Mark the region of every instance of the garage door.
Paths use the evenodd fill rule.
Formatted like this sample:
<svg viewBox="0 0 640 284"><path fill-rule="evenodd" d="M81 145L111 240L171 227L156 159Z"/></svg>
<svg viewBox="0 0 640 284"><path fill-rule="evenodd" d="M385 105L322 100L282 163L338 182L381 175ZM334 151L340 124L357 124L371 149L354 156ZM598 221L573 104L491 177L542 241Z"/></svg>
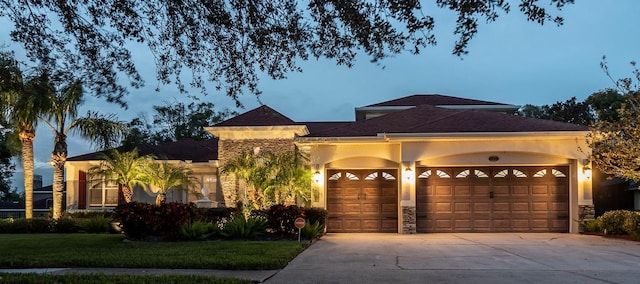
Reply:
<svg viewBox="0 0 640 284"><path fill-rule="evenodd" d="M397 169L391 170L327 170L327 201L328 221L327 228L328 232L397 232L398 224L398 190Z"/></svg>
<svg viewBox="0 0 640 284"><path fill-rule="evenodd" d="M436 168L417 168L416 191L417 202L416 206L417 232L569 232L569 194L568 167L548 166L550 167L496 167L480 168L476 167Z"/></svg>

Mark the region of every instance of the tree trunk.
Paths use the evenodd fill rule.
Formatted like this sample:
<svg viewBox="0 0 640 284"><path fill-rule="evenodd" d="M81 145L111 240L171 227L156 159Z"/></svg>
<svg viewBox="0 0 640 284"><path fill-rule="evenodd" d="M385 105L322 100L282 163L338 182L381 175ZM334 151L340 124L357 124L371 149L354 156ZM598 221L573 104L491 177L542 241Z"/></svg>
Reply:
<svg viewBox="0 0 640 284"><path fill-rule="evenodd" d="M53 186L52 184L53 192L53 219L58 220L62 216L63 206L64 174L64 167L67 157L67 151L66 136L60 134L56 136L54 150L51 155L52 160L54 169L53 176Z"/></svg>
<svg viewBox="0 0 640 284"><path fill-rule="evenodd" d="M33 219L33 189L34 167L33 145L33 141L35 138L35 130L31 129L33 130L27 131L21 131L19 134L19 138L21 142L22 159L24 175L25 208L25 219Z"/></svg>
<svg viewBox="0 0 640 284"><path fill-rule="evenodd" d="M133 191L131 187L128 186L130 185L123 184L121 188L122 188L122 192L125 203L129 203L133 202Z"/></svg>
<svg viewBox="0 0 640 284"><path fill-rule="evenodd" d="M159 192L156 198L155 204L159 206L160 205L166 202L166 194L164 193Z"/></svg>

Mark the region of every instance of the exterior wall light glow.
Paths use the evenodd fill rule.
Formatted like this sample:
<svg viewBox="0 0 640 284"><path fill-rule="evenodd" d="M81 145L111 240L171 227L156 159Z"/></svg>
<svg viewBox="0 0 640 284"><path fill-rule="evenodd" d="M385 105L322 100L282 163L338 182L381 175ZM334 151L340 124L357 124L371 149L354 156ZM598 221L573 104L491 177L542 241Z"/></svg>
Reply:
<svg viewBox="0 0 640 284"><path fill-rule="evenodd" d="M318 170L316 170L313 176L313 180L317 183L319 183L320 182L321 174Z"/></svg>
<svg viewBox="0 0 640 284"><path fill-rule="evenodd" d="M585 179L591 179L592 175L592 169L587 165L586 165L582 168L583 174Z"/></svg>

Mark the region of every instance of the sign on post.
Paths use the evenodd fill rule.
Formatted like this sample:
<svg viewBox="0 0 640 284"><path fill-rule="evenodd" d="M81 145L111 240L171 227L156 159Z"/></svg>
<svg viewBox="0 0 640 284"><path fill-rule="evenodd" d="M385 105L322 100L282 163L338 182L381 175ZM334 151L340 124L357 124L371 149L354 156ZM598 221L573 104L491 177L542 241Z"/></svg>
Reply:
<svg viewBox="0 0 640 284"><path fill-rule="evenodd" d="M305 227L306 222L304 218L300 217L299 217L295 219L294 223L296 228L298 228L298 240L300 243L301 239L301 229Z"/></svg>

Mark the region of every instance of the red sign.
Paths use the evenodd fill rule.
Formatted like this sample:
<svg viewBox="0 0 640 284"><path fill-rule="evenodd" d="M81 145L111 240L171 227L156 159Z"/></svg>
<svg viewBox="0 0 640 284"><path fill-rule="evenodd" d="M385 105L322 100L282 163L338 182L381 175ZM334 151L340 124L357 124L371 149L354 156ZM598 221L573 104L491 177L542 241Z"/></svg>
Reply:
<svg viewBox="0 0 640 284"><path fill-rule="evenodd" d="M294 223L296 227L296 228L301 229L305 227L306 222L304 218L300 217L299 217L295 219Z"/></svg>

